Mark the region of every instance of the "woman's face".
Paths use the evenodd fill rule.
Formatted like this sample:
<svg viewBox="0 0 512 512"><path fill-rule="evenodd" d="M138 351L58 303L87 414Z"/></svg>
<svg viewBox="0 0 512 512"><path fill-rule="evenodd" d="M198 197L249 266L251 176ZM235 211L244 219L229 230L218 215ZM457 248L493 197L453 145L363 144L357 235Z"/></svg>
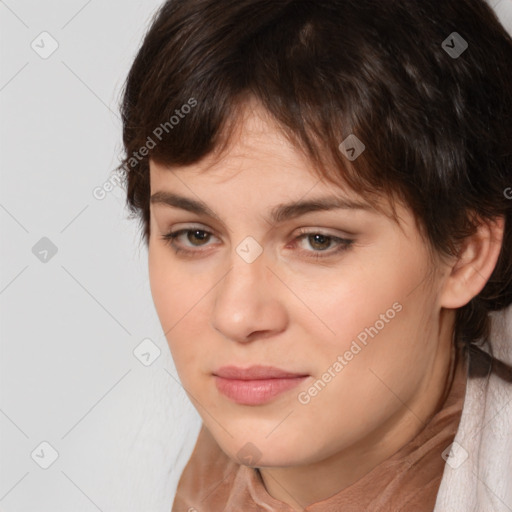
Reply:
<svg viewBox="0 0 512 512"><path fill-rule="evenodd" d="M442 339L450 334L440 315L440 297L445 273L432 263L409 210L400 206L401 229L392 219L370 208L285 208L287 204L330 198L366 204L362 197L317 179L310 171L310 165L255 107L219 162L206 158L198 164L171 169L150 162L150 178L152 195L149 248L149 275L154 303L183 386L213 436L228 456L256 466L292 466L319 461L354 446L367 447L381 443L399 421L422 423L422 401L439 369ZM254 365L271 366L303 377L245 382L217 378L220 367L233 366L245 369ZM166 193L206 204L207 212L189 211L184 202L164 201ZM172 241L163 239L164 234L185 230Z"/></svg>

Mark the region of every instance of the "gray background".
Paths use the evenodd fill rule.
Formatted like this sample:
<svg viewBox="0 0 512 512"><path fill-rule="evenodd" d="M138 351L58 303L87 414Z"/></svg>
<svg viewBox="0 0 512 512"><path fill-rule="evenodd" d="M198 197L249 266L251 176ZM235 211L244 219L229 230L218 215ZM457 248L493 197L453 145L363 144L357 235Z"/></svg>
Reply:
<svg viewBox="0 0 512 512"><path fill-rule="evenodd" d="M161 0L73 1L0 0L0 101L1 111L0 158L1 166L0 211L1 248L0 263L0 512L120 511L169 512L179 476L192 451L201 420L180 386L151 298L147 269L147 251L139 240L138 222L128 218L123 190L112 182L121 151L121 125L118 110L121 86L150 19ZM512 33L512 0L491 1L505 25ZM93 190L114 184L101 200ZM140 351L148 354L138 359L133 351L147 338ZM46 470L42 467L52 462L52 449L59 455ZM54 44L59 47L47 57Z"/></svg>

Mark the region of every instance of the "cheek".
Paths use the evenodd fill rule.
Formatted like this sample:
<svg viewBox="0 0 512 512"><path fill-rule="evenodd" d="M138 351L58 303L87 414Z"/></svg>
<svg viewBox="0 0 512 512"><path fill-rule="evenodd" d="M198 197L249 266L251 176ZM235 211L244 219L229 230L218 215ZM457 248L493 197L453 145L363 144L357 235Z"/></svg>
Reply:
<svg viewBox="0 0 512 512"><path fill-rule="evenodd" d="M343 353L350 348L352 341L359 340L364 344L365 340L371 339L376 329L379 333L388 330L391 323L399 323L404 315L398 311L404 309L403 299L408 291L407 272L402 276L392 276L389 271L385 272L380 266L372 265L352 266L347 269L340 269L340 273L333 279L324 279L318 282L296 283L297 295L306 297L305 303L308 308L307 314L296 317L307 319L308 338L323 340L314 348L332 357Z"/></svg>
<svg viewBox="0 0 512 512"><path fill-rule="evenodd" d="M380 382L379 377L398 391L409 392L408 386L416 381L421 373L420 369L428 360L428 337L434 327L425 328L425 313L430 308L425 301L425 290L419 287L412 293L416 282L421 280L422 270L411 263L399 266L395 263L394 267L385 265L378 267L369 265L358 270L354 269L324 289L309 287L308 304L312 310L319 313L320 320L310 314L307 326L303 323L307 338L318 341L307 348L307 360L314 361L315 377L323 381L329 379L329 373L335 375L324 388L331 388L315 403L326 405L329 400L342 400L346 407L365 413L360 408L361 404L384 404L393 399L392 393Z"/></svg>
<svg viewBox="0 0 512 512"><path fill-rule="evenodd" d="M332 435L336 436L336 428L342 425L351 433L360 429L361 422L366 423L368 428L377 426L401 406L397 396L405 401L409 399L423 377L430 360L432 349L429 345L429 340L434 338L435 325L424 329L423 325L426 308L424 292L420 287L411 295L410 280L396 278L392 286L379 286L377 279L373 287L356 290L352 287L346 288L340 284L339 291L331 304L325 303L323 311L328 312L327 321L336 334L322 337L311 360L316 360L316 375L318 392L311 390L315 396L305 408L310 410L310 417L330 416L333 426ZM342 404L342 407L333 407L332 404Z"/></svg>
<svg viewBox="0 0 512 512"><path fill-rule="evenodd" d="M197 359L198 345L201 339L199 331L201 327L198 318L205 319L207 314L203 309L205 302L204 298L211 286L192 273L185 274L178 265L171 263L171 258L162 251L150 249L148 256L149 269L149 279L152 297L159 320L168 342L174 362L178 370L182 367L186 367Z"/></svg>
<svg viewBox="0 0 512 512"><path fill-rule="evenodd" d="M208 290L208 285L198 272L183 272L183 267L171 256L171 249L150 246L148 257L148 267L151 292L155 307L162 323L167 324L165 330L169 329L181 319L186 317L188 311L192 311Z"/></svg>
<svg viewBox="0 0 512 512"><path fill-rule="evenodd" d="M150 247L148 255L148 267L151 292L154 304L161 323L165 331L171 327L173 317L178 314L176 307L180 304L177 300L176 288L179 284L178 277L169 263L165 261L165 257L161 254L162 251Z"/></svg>
<svg viewBox="0 0 512 512"><path fill-rule="evenodd" d="M335 325L337 337L323 337L309 360L315 361L315 376L296 401L302 430L313 437L318 436L318 425L323 424L323 434L319 442L323 443L326 454L330 453L333 441L340 444L336 448L342 449L377 428L400 410L403 401L407 401L416 389L423 376L422 368L423 360L415 342L420 341L407 336L407 327L412 320L404 304L388 313L388 324L379 318L380 311L387 312L388 301L386 296L382 302L383 307L365 304L361 311L348 306L340 313L339 320Z"/></svg>

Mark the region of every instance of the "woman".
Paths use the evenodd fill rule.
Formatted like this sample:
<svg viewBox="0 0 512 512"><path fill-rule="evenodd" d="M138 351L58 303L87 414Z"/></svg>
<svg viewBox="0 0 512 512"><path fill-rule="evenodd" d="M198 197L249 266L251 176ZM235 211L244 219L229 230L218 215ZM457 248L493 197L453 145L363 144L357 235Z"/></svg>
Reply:
<svg viewBox="0 0 512 512"><path fill-rule="evenodd" d="M490 345L491 320L512 303L512 40L484 0L459 0L448 2L321 0L172 0L164 4L153 21L127 79L122 110L128 206L141 220L148 250L151 291L181 382L203 421L195 449L180 479L172 511L274 510L506 511L512 508L510 452L512 448L512 363L510 331Z"/></svg>

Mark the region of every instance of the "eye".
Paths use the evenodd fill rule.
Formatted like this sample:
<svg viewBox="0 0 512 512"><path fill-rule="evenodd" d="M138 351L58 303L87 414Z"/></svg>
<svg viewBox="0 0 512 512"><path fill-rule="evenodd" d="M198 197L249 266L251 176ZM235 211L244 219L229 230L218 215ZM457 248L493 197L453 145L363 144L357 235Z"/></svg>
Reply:
<svg viewBox="0 0 512 512"><path fill-rule="evenodd" d="M187 234L187 240L192 241L192 246L199 247L201 246L203 241L208 241L212 233L202 229L196 228L189 228L167 233L161 237L174 251L177 254L185 254L196 253L199 251L184 249L174 241L180 238L182 234ZM196 242L200 242L197 245Z"/></svg>
<svg viewBox="0 0 512 512"><path fill-rule="evenodd" d="M298 251L306 258L316 259L327 258L346 250L353 244L354 240L339 237L316 230L307 231L302 229L297 237L292 242L293 248L301 241L306 240L313 251L302 249ZM208 246L203 242L208 242L213 234L209 231L198 228L188 228L170 232L161 236L165 243L171 246L175 254L193 257L204 251L191 249L191 247L195 247ZM176 243L183 235L186 235L186 239L192 245L185 245L185 249L182 243ZM334 242L334 249L331 248Z"/></svg>
<svg viewBox="0 0 512 512"><path fill-rule="evenodd" d="M299 251L305 253L305 257L308 258L318 259L331 257L350 248L354 241L353 239L348 239L339 237L319 231L300 229L300 235L294 239L293 243L296 245L297 241L307 241L309 246L315 249L314 251ZM334 249L329 250L329 246L334 242Z"/></svg>

